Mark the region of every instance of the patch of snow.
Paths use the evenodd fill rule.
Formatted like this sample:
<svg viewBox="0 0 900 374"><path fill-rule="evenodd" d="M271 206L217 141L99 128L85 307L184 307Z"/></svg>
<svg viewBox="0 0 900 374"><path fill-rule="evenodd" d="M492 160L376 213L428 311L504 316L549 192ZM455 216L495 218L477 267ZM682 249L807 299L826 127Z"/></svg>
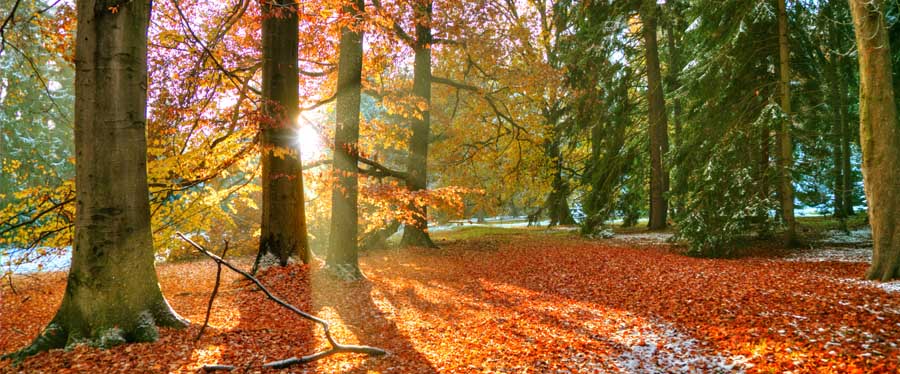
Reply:
<svg viewBox="0 0 900 374"><path fill-rule="evenodd" d="M867 263L872 261L873 249L870 247L852 248L842 247L826 247L824 248L815 248L793 253L783 258L784 261L799 262L826 262L830 261L839 262L860 262Z"/></svg>
<svg viewBox="0 0 900 374"><path fill-rule="evenodd" d="M888 293L900 293L900 280L898 280L887 282L882 282L867 280L845 278L841 278L840 281L844 283L856 285L864 287L871 287L880 288Z"/></svg>
<svg viewBox="0 0 900 374"><path fill-rule="evenodd" d="M611 337L613 341L626 347L625 351L617 357L610 357L616 366L624 372L631 373L715 373L720 372L743 373L745 369L752 367L748 358L742 355L731 355L715 353L701 346L700 342L680 332L673 326L666 323L650 322L638 330L624 326Z"/></svg>
<svg viewBox="0 0 900 374"><path fill-rule="evenodd" d="M630 243L649 244L665 244L669 242L673 236L673 233L665 232L642 232L640 233L632 233L615 235L613 239Z"/></svg>
<svg viewBox="0 0 900 374"><path fill-rule="evenodd" d="M500 221L500 219L487 218L485 223L478 223L474 220L470 221L465 221L432 226L428 228L429 232L437 232L450 231L465 227L484 227L507 228L524 228L529 226L527 220L497 223L489 223L492 221ZM532 225L532 227L547 227L551 221L545 220Z"/></svg>
<svg viewBox="0 0 900 374"><path fill-rule="evenodd" d="M833 244L871 244L872 240L872 233L870 228L865 228L853 230L848 233L838 230L832 230L827 232L826 235L829 235L821 242Z"/></svg>

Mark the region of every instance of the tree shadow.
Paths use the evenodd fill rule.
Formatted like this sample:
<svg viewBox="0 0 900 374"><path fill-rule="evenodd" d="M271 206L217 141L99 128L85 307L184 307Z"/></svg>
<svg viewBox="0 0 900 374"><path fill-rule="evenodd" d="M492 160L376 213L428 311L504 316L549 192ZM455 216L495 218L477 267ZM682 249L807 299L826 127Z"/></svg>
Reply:
<svg viewBox="0 0 900 374"><path fill-rule="evenodd" d="M533 367L545 370L545 360L569 360L570 348L578 352L631 349L644 339L628 330L644 326L658 330L654 338L664 339L674 331L706 354L765 354L778 363L791 362L796 355L779 353L775 347L792 346L795 352L822 354L867 351L861 338L838 350L826 343L850 330L875 334L880 351L896 357L899 351L876 337L900 335L900 315L890 312L900 310L900 302L877 290L865 290L835 279L860 274L864 266L857 264L825 263L790 263L760 259L715 260L691 258L666 251L607 246L602 243L570 238L504 244L495 252L478 251L478 240L445 246L441 251L421 252L407 263L396 257L367 264L378 271L378 287L391 304L406 306L425 318L463 320L447 339L452 344L465 345L467 340L482 340L482 349L503 358L503 351L490 349L490 340L501 334L509 349L544 348L543 358L530 360ZM406 268L413 272L399 273L397 268ZM480 334L479 330L491 329L489 335ZM526 358L524 353L510 360Z"/></svg>
<svg viewBox="0 0 900 374"><path fill-rule="evenodd" d="M438 372L431 362L421 351L422 347L417 346L404 331L398 328L396 315L388 317L382 309L388 306L375 304L374 295L380 292L373 290L373 284L367 279L351 282L340 281L333 278L325 271L316 271L312 277L315 310L322 317L329 321L333 317L334 334L340 341L351 344L369 345L388 350L388 355L384 357L368 357L361 355L343 355L335 360L348 360L335 369L333 361L326 368L329 372L356 373L368 373L373 370L380 371L411 373L434 373Z"/></svg>

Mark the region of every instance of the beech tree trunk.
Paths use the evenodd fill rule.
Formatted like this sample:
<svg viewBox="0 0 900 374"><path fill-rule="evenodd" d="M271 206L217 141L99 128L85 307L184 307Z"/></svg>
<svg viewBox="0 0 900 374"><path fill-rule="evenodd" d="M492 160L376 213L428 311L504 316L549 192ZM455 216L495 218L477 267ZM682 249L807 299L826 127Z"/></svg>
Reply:
<svg viewBox="0 0 900 374"><path fill-rule="evenodd" d="M326 261L328 266L337 276L349 280L363 278L358 266L358 149L363 48L362 44L363 36L362 31L345 26L341 30L339 53L336 107L336 125L334 143L334 161L333 166L336 179L332 192L332 216L329 241L329 250ZM345 7L345 11L355 16L359 15L364 6L363 0L356 0Z"/></svg>
<svg viewBox="0 0 900 374"><path fill-rule="evenodd" d="M897 120L897 111L893 86L890 47L884 13L884 2L879 0L849 0L854 24L859 59L860 77L860 134L863 158L862 168L868 207L869 221L872 228L874 247L873 263L865 276L869 279L886 281L900 277L900 125Z"/></svg>
<svg viewBox="0 0 900 374"><path fill-rule="evenodd" d="M415 29L416 35L413 94L425 102L425 109L419 112L422 118L414 118L412 122L412 135L409 142L409 152L407 169L408 175L406 183L410 191L421 191L427 189L427 159L430 134L431 90L431 35L432 0L419 0L413 4L416 23ZM414 204L408 207L413 210L413 224L405 224L401 245L436 248L427 231L427 207Z"/></svg>
<svg viewBox="0 0 900 374"><path fill-rule="evenodd" d="M782 215L786 225L785 234L785 241L788 246L793 247L797 245L796 224L794 212L794 198L791 173L793 165L793 149L790 131L792 114L791 110L789 52L787 15L786 10L786 0L778 0L778 33L779 55L779 80L778 84L781 98L781 108L787 118L781 124L779 134L779 158L780 196Z"/></svg>
<svg viewBox="0 0 900 374"><path fill-rule="evenodd" d="M652 230L661 229L666 227L668 205L666 196L669 186L669 174L663 159L668 150L667 115L663 93L657 39L657 6L655 1L646 1L641 9L641 20L643 24L643 34L645 45L645 58L648 87L647 91L648 105L651 171L650 180L650 214L648 228Z"/></svg>
<svg viewBox="0 0 900 374"><path fill-rule="evenodd" d="M172 310L160 290L154 264L154 249L151 235L146 150L147 29L150 17L150 1L133 0L114 4L102 1L78 0L77 5L76 69L75 90L76 213L72 261L63 300L56 315L45 329L29 346L15 354L20 358L48 349L64 347L72 343L85 342L104 348L128 342L148 342L158 339L158 326L183 327L188 323Z"/></svg>
<svg viewBox="0 0 900 374"><path fill-rule="evenodd" d="M289 257L295 254L305 263L309 261L309 251L306 228L301 156L295 142L295 126L299 114L298 91L298 17L292 2L285 0L263 3L262 38L263 70L262 76L263 108L266 119L260 126L261 135L262 189L262 214L258 261L268 255L273 255L281 266L287 265Z"/></svg>

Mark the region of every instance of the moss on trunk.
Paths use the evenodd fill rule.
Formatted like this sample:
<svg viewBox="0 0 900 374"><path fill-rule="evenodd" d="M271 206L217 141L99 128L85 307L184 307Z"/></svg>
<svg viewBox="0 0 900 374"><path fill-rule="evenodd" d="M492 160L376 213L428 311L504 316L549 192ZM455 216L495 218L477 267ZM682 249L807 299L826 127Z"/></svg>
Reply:
<svg viewBox="0 0 900 374"><path fill-rule="evenodd" d="M873 235L874 249L873 263L865 276L869 279L886 281L900 278L900 182L900 124L897 120L897 110L895 104L895 95L892 83L892 67L887 29L885 25L884 2L875 0L850 0L858 50L860 74L860 136L863 157L862 168L866 195L869 205L868 213Z"/></svg>

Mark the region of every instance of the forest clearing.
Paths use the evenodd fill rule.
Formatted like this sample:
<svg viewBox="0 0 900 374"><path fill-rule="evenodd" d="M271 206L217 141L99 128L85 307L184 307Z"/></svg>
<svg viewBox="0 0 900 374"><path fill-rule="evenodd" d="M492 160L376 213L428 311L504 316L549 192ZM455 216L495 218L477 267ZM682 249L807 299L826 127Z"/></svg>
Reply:
<svg viewBox="0 0 900 374"><path fill-rule="evenodd" d="M0 0L0 372L19 373L616 373L900 373L900 196L900 1L864 0Z"/></svg>
<svg viewBox="0 0 900 374"><path fill-rule="evenodd" d="M900 332L900 282L887 289L857 279L866 261L816 257L816 251L800 250L795 257L763 251L730 261L683 257L654 235L624 234L608 240L583 240L570 232L539 229L494 229L485 235L455 234L467 238L443 242L439 252L419 248L375 250L362 255L359 263L368 280L352 283L333 283L319 263L272 268L259 276L266 285L292 303L336 323L336 337L348 343L376 343L390 352L386 357L369 358L354 354L337 355L286 372L399 373L650 372L896 372L900 350L896 337ZM195 373L204 364L233 364L238 372L277 372L259 369L267 361L306 354L325 347L319 328L276 307L233 273L226 273L210 317L210 329L195 343L198 326L165 332L159 342L98 350L81 347L28 359L18 369L26 372ZM17 281L19 293L5 297L0 312L2 352L25 344L51 319L62 295L64 274L50 273ZM213 261L197 260L159 266L162 289L175 310L193 321L203 321L215 274ZM833 252L852 252L854 243L830 243ZM243 258L236 262L248 268L252 258Z"/></svg>

